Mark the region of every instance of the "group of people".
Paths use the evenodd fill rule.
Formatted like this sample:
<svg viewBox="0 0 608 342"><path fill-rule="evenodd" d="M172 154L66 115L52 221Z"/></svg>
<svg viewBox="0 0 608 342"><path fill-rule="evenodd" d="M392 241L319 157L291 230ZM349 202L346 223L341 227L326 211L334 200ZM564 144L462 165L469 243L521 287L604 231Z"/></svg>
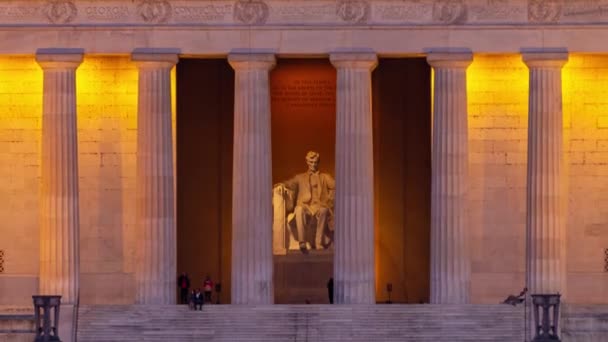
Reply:
<svg viewBox="0 0 608 342"><path fill-rule="evenodd" d="M195 310L199 309L202 310L203 303L212 303L212 292L214 288L214 284L209 275L207 275L203 281L202 286L202 292L200 288L190 290L190 279L187 273L183 272L178 278L177 284L180 291L180 304L188 304L190 308Z"/></svg>

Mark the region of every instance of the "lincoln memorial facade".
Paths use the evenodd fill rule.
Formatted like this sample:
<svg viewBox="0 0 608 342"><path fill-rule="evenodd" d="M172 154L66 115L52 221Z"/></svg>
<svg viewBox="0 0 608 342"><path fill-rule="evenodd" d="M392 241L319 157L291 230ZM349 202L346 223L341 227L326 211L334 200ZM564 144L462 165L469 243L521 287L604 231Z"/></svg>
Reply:
<svg viewBox="0 0 608 342"><path fill-rule="evenodd" d="M208 274L220 286L217 302L237 304L328 304L326 283L333 277L336 304L412 303L449 304L496 304L527 287L530 293L561 293L563 303L577 305L608 304L608 16L608 1L510 0L94 0L0 0L0 306L29 306L32 294L59 294L66 305L127 304L166 305L178 302L177 276L188 271L195 289Z"/></svg>

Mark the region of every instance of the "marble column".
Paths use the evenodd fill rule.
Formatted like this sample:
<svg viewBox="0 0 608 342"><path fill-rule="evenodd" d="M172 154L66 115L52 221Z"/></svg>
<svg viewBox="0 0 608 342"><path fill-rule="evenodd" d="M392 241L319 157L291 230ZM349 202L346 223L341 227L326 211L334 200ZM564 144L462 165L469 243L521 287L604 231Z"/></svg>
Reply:
<svg viewBox="0 0 608 342"><path fill-rule="evenodd" d="M337 304L375 304L374 218L373 165L373 132L371 102L371 72L377 64L377 58L374 52L342 52L330 54L330 61L337 70L336 127L336 184L335 207L335 238L334 276L335 288L334 299Z"/></svg>
<svg viewBox="0 0 608 342"><path fill-rule="evenodd" d="M274 54L256 53L231 53L227 59L235 71L234 127L233 158L232 238L232 266L231 295L233 304L270 304L274 303L272 244L272 201L271 127L269 79L269 71L275 64Z"/></svg>
<svg viewBox="0 0 608 342"><path fill-rule="evenodd" d="M43 70L43 100L42 129L40 215L40 260L39 293L50 295L61 295L63 304L77 304L79 293L79 206L76 95L76 70L84 59L81 50L53 49L38 52L35 58Z"/></svg>
<svg viewBox="0 0 608 342"><path fill-rule="evenodd" d="M523 60L529 69L528 155L527 168L527 205L526 228L526 276L530 294L545 293L563 293L565 289L565 246L564 217L561 209L562 195L562 92L561 71L568 58L568 52L538 52L523 53Z"/></svg>
<svg viewBox="0 0 608 342"><path fill-rule="evenodd" d="M139 240L136 275L136 300L138 304L174 304L176 300L176 228L174 208L174 184L171 97L171 70L178 60L176 53L158 53L144 51L133 53L132 59L137 65L139 71L138 90L138 111L136 189L136 221L138 225Z"/></svg>
<svg viewBox="0 0 608 342"><path fill-rule="evenodd" d="M430 277L430 302L437 304L460 304L469 302L470 280L470 258L467 244L468 186L468 139L466 81L466 70L472 61L472 54L468 52L437 52L428 54L427 61L434 69L434 108L433 115L431 195L431 254Z"/></svg>

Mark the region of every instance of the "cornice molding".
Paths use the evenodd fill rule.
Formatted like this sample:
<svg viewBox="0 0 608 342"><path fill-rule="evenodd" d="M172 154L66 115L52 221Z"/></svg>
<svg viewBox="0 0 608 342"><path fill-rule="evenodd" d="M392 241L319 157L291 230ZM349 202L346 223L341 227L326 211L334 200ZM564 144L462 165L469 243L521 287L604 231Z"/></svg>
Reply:
<svg viewBox="0 0 608 342"><path fill-rule="evenodd" d="M575 1L557 0L170 0L136 0L130 1L112 0L0 0L0 26L114 26L144 25L157 26L178 26L182 25L256 27L283 25L294 26L445 26L487 26L506 25L533 26L584 24L589 25L608 25L608 0L579 0Z"/></svg>

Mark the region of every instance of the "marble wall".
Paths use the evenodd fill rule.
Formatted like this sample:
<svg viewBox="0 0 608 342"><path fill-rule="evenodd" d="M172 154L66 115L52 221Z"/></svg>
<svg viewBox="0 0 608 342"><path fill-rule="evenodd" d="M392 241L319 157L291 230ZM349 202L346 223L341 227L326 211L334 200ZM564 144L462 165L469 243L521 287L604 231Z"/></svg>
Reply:
<svg viewBox="0 0 608 342"><path fill-rule="evenodd" d="M468 71L470 194L470 230L472 245L472 300L477 303L495 303L524 286L524 260L527 117L527 70L519 55L476 55ZM83 303L128 303L133 301L133 254L137 246L137 236L133 226L135 167L136 103L137 72L128 57L87 57L78 71L78 120L81 204L81 294ZM571 303L607 303L608 299L604 254L608 244L608 215L605 209L608 198L608 122L606 96L608 77L608 58L600 55L573 54L563 71L565 160L567 167L568 209L567 232L568 286L566 297ZM38 256L38 206L42 73L32 57L0 57L0 204L0 250L4 250L4 271L0 275L0 304L30 304L30 295L37 290Z"/></svg>

